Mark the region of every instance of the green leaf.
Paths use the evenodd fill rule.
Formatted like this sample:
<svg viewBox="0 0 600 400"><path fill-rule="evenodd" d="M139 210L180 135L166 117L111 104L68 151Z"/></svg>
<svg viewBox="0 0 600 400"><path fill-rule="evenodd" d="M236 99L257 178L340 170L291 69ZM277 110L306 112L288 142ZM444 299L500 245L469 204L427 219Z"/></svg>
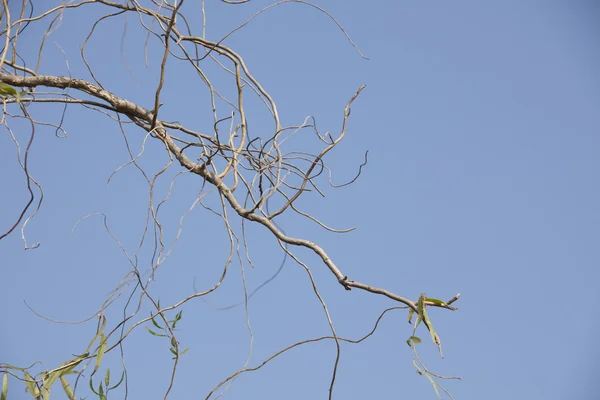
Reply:
<svg viewBox="0 0 600 400"><path fill-rule="evenodd" d="M8 386L8 374L6 371L3 375L2 384L0 394L0 400L7 400Z"/></svg>
<svg viewBox="0 0 600 400"><path fill-rule="evenodd" d="M38 362L34 363L28 367L17 367L10 364L3 363L1 364L3 368L10 369L14 370L25 371L34 366L34 365Z"/></svg>
<svg viewBox="0 0 600 400"><path fill-rule="evenodd" d="M94 377L90 376L89 385L90 388L94 394L99 395L98 391L97 393L93 386L93 378Z"/></svg>
<svg viewBox="0 0 600 400"><path fill-rule="evenodd" d="M105 385L108 389L109 386L110 378L110 368L107 368L105 376Z"/></svg>
<svg viewBox="0 0 600 400"><path fill-rule="evenodd" d="M50 393L49 389L43 386L41 389L42 399L45 400L50 400Z"/></svg>
<svg viewBox="0 0 600 400"><path fill-rule="evenodd" d="M163 330L163 326L162 328L155 320L153 316L151 320L151 321L155 327L161 330Z"/></svg>
<svg viewBox="0 0 600 400"><path fill-rule="evenodd" d="M59 369L60 370L54 370L54 371L50 373L45 375L43 379L43 386L48 389L52 388L51 387L62 374L63 371Z"/></svg>
<svg viewBox="0 0 600 400"><path fill-rule="evenodd" d="M440 351L440 355L443 359L443 355L441 346L441 342L439 337L435 331L431 321L424 307L423 311L423 315L424 321L430 333L432 340L438 347L439 353Z"/></svg>
<svg viewBox="0 0 600 400"><path fill-rule="evenodd" d="M117 388L123 381L125 376L125 372L123 371L120 379L118 383L110 388L110 389L107 389L107 391L108 393L108 390L111 390Z"/></svg>
<svg viewBox="0 0 600 400"><path fill-rule="evenodd" d="M179 353L179 355L182 355L186 353L189 349L190 348L185 348L184 350Z"/></svg>
<svg viewBox="0 0 600 400"><path fill-rule="evenodd" d="M417 328L420 323L423 319L423 316L425 308L424 299L427 297L423 294L420 295L417 306L418 317L415 325L415 329Z"/></svg>
<svg viewBox="0 0 600 400"><path fill-rule="evenodd" d="M102 314L100 315L99 316L99 322L100 326L98 327L96 335L94 337L87 347L86 352L88 352L92 349L93 345L100 336L101 336L106 325L106 316L105 318Z"/></svg>
<svg viewBox="0 0 600 400"><path fill-rule="evenodd" d="M102 398L104 395L104 391L102 382L100 382L98 390L98 395Z"/></svg>
<svg viewBox="0 0 600 400"><path fill-rule="evenodd" d="M444 307L448 307L448 304L445 302L441 300L432 298L426 298L425 301L436 305Z"/></svg>
<svg viewBox="0 0 600 400"><path fill-rule="evenodd" d="M437 385L433 378L428 374L424 374L429 380L433 387L435 391L437 396L441 399L442 398L437 387Z"/></svg>
<svg viewBox="0 0 600 400"><path fill-rule="evenodd" d="M412 344L421 344L421 340L419 337L415 336L412 336L407 339L407 343L412 349Z"/></svg>
<svg viewBox="0 0 600 400"><path fill-rule="evenodd" d="M442 350L441 341L436 332L433 336L433 339L436 344L437 344L439 352L441 357L444 358Z"/></svg>
<svg viewBox="0 0 600 400"><path fill-rule="evenodd" d="M147 330L151 335L159 337L167 337L167 335L163 334L159 334L153 331L147 327L146 328Z"/></svg>
<svg viewBox="0 0 600 400"><path fill-rule="evenodd" d="M89 354L85 353L77 357L62 364L57 368L48 372L46 372L43 378L43 387L50 389L57 379L64 375L68 374L82 361L86 359Z"/></svg>
<svg viewBox="0 0 600 400"><path fill-rule="evenodd" d="M24 371L25 381L27 389L28 392L36 399L40 397L40 391L33 377L26 371Z"/></svg>
<svg viewBox="0 0 600 400"><path fill-rule="evenodd" d="M76 400L72 389L68 382L64 376L61 376L60 379L62 386L69 400Z"/></svg>
<svg viewBox="0 0 600 400"><path fill-rule="evenodd" d="M412 318L414 314L414 309L410 308L408 314L408 323L411 324L412 324Z"/></svg>
<svg viewBox="0 0 600 400"><path fill-rule="evenodd" d="M98 349L95 366L93 373L95 373L98 369L102 361L103 357L105 353L107 341L105 334L101 334L100 337L100 345Z"/></svg>
<svg viewBox="0 0 600 400"><path fill-rule="evenodd" d="M177 352L174 348L170 348L170 351L177 357L178 357L178 353Z"/></svg>
<svg viewBox="0 0 600 400"><path fill-rule="evenodd" d="M174 330L176 327L177 322L179 322L182 318L182 316L183 310L182 310L176 314L175 318L172 322L172 327L170 327Z"/></svg>
<svg viewBox="0 0 600 400"><path fill-rule="evenodd" d="M423 315L423 320L425 323L430 332L434 332L432 324L427 312L425 308L423 308L423 312L422 317Z"/></svg>
<svg viewBox="0 0 600 400"><path fill-rule="evenodd" d="M178 346L178 344L174 336L172 336L171 339L171 344L173 348L177 348Z"/></svg>
<svg viewBox="0 0 600 400"><path fill-rule="evenodd" d="M0 94L5 95L11 95L15 97L18 97L18 94L16 90L13 86L0 82Z"/></svg>

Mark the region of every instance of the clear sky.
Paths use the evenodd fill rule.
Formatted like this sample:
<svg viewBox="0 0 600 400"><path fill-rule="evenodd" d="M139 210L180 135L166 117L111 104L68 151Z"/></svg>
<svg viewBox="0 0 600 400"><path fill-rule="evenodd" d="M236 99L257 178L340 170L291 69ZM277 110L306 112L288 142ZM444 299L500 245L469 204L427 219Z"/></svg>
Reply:
<svg viewBox="0 0 600 400"><path fill-rule="evenodd" d="M457 399L597 399L599 312L600 210L600 73L600 4L593 1L514 0L490 2L474 1L321 1L317 3L333 14L369 60L362 59L331 20L305 4L286 4L269 10L223 43L241 53L251 71L278 103L284 125L299 124L311 114L322 131L339 132L344 105L361 84L368 85L353 106L346 138L327 158L337 183L353 178L368 149L370 161L354 186L326 190L327 198L310 193L298 205L332 227L358 229L343 236L325 232L312 223L284 216L277 221L289 235L314 240L327 250L346 276L415 299L422 293L447 300L460 291L459 311L433 310L429 313L445 347L442 361L423 330L420 353L434 372L464 377L445 385ZM50 369L83 351L94 333L95 321L80 325L53 324L33 315L24 304L53 319L75 321L90 317L131 267L119 248L104 230L100 216L86 219L71 233L78 219L90 213L105 212L110 228L131 255L135 253L144 225L149 190L141 174L130 166L117 173L107 188L107 178L129 159L120 130L110 119L70 105L65 116L66 139L56 137L54 129L39 127L30 158L30 172L44 186L44 205L25 230L29 244L41 242L39 249L25 251L18 231L0 242L0 290L1 296L0 361L24 367L40 359ZM240 266L234 263L222 288L212 296L185 305L178 338L190 351L183 356L172 398L204 398L213 386L245 364L250 342L243 306L225 312L213 309L243 300ZM359 345L343 345L335 399L432 399L436 397L426 378L416 375L406 338L411 334L404 309L386 314L376 334ZM293 342L329 334L327 322L303 269L288 259L279 275L250 299L249 312L254 339L250 367ZM148 68L144 67L143 36L134 14L101 23L87 46L87 59L106 89L151 109L162 51L150 46ZM198 205L184 222L181 239L160 269L151 290L164 306L215 283L227 256L228 239L220 221ZM333 341L305 345L234 381L224 399L326 399L335 353ZM307 251L297 251L311 269L341 337L357 338L369 332L381 310L396 305L391 300L356 290L344 291L324 265ZM127 339L125 350L131 398L161 398L166 390L171 359L168 343L140 328ZM92 80L81 59L80 48L102 6L88 5L66 12L59 28L48 38L39 73L69 76L85 79ZM213 125L206 91L200 80L180 63L169 63L162 116L207 132ZM23 173L18 166L15 146L5 128L0 136L1 197L0 231L12 225L27 197ZM276 273L284 256L264 229L248 226L250 253L256 268L244 267L249 291ZM240 7L207 1L207 38L216 41L269 2L255 0ZM176 181L172 197L161 212L168 245L174 240L181 218L202 186L197 177L183 176ZM257 101L248 100L249 126L254 136L268 136L273 123ZM33 66L45 25L33 25L20 40L28 65ZM160 144L149 143L140 162L154 173L166 160ZM34 103L29 110L40 121L59 123L62 106ZM187 0L182 8L200 35L200 2ZM315 147L315 141L304 133L285 143L286 151ZM144 132L129 126L126 132L134 154L141 150ZM214 68L206 67L227 95L233 94L232 82ZM30 132L26 122L9 120L23 146ZM179 170L174 165L158 185L156 199L165 197L170 178ZM120 373L120 356L111 352L105 362L117 377ZM111 328L122 315L123 298L107 315ZM30 398L12 380L9 399ZM140 254L142 268L148 268L153 254L149 245ZM79 395L89 395L85 378ZM127 25L122 57L120 39ZM208 197L207 204L218 207L217 199Z"/></svg>

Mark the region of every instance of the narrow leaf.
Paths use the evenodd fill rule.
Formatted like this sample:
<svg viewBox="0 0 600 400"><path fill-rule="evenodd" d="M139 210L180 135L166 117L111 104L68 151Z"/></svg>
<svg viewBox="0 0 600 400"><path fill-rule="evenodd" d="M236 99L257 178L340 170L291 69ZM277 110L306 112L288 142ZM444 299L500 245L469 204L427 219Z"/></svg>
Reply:
<svg viewBox="0 0 600 400"><path fill-rule="evenodd" d="M69 400L76 400L72 389L68 382L64 376L61 376L60 379L62 386Z"/></svg>
<svg viewBox="0 0 600 400"><path fill-rule="evenodd" d="M11 95L15 97L17 97L17 92L15 88L13 86L0 82L0 94L7 95Z"/></svg>
<svg viewBox="0 0 600 400"><path fill-rule="evenodd" d="M3 375L2 384L0 394L0 400L7 400L8 386L8 374L6 371Z"/></svg>
<svg viewBox="0 0 600 400"><path fill-rule="evenodd" d="M153 331L147 327L146 328L147 330L151 335L159 337L166 337L168 336L164 334L160 334Z"/></svg>
<svg viewBox="0 0 600 400"><path fill-rule="evenodd" d="M98 349L95 366L93 373L95 373L98 369L102 361L106 348L107 340L105 335L101 333L100 340L100 345Z"/></svg>
<svg viewBox="0 0 600 400"><path fill-rule="evenodd" d="M99 315L99 326L96 334L92 340L89 344L85 352L89 352L92 348L97 339L101 336L106 325L106 317L101 314L102 315Z"/></svg>
<svg viewBox="0 0 600 400"><path fill-rule="evenodd" d="M52 388L51 387L62 374L62 369L57 369L59 370L55 370L49 374L45 375L43 379L43 386L47 388L48 389Z"/></svg>
<svg viewBox="0 0 600 400"><path fill-rule="evenodd" d="M441 399L442 398L437 387L437 385L435 381L433 379L429 374L424 374L429 380L433 387L435 391L437 396Z"/></svg>
<svg viewBox="0 0 600 400"><path fill-rule="evenodd" d="M412 324L412 318L414 314L414 309L410 308L408 314L408 323L411 324Z"/></svg>
<svg viewBox="0 0 600 400"><path fill-rule="evenodd" d="M415 326L415 330L417 328L420 323L423 319L424 309L425 311L425 306L424 302L425 296L423 293L419 298L417 306L418 316Z"/></svg>
<svg viewBox="0 0 600 400"><path fill-rule="evenodd" d="M439 352L441 357L444 358L442 350L441 341L439 337L436 332L436 334L434 336L434 342L437 344Z"/></svg>
<svg viewBox="0 0 600 400"><path fill-rule="evenodd" d="M107 368L105 376L105 385L108 389L109 386L110 378L110 368Z"/></svg>
<svg viewBox="0 0 600 400"><path fill-rule="evenodd" d="M182 355L186 353L189 349L190 348L185 348L184 350L179 353L179 355Z"/></svg>
<svg viewBox="0 0 600 400"><path fill-rule="evenodd" d="M34 363L28 367L17 367L10 364L3 363L1 364L3 368L10 369L14 370L25 371L34 366L34 365L38 362Z"/></svg>
<svg viewBox="0 0 600 400"><path fill-rule="evenodd" d="M448 304L445 302L441 300L432 298L426 298L425 301L436 305L444 307L448 307Z"/></svg>
<svg viewBox="0 0 600 400"><path fill-rule="evenodd" d="M27 391L36 399L40 397L40 391L33 377L26 371L24 371L26 387L27 387Z"/></svg>
<svg viewBox="0 0 600 400"><path fill-rule="evenodd" d="M97 393L93 386L93 378L94 377L90 376L89 385L90 388L94 394L99 395L98 391Z"/></svg>
<svg viewBox="0 0 600 400"><path fill-rule="evenodd" d="M58 368L54 371L60 370L60 375L62 376L63 375L70 374L73 369L89 356L89 353L85 352L87 353L82 354L71 360L64 363Z"/></svg>
<svg viewBox="0 0 600 400"><path fill-rule="evenodd" d="M164 328L162 327L156 322L154 316L151 320L151 321L155 327L161 330Z"/></svg>
<svg viewBox="0 0 600 400"><path fill-rule="evenodd" d="M443 355L441 346L441 342L439 337L435 331L431 321L428 315L426 310L424 308L423 313L423 315L424 321L430 333L432 340L438 347L439 353L440 351L440 355L443 359Z"/></svg>
<svg viewBox="0 0 600 400"><path fill-rule="evenodd" d="M123 381L125 376L125 372L123 371L120 379L118 383L110 388L110 389L107 389L107 391L108 393L108 390L111 390L117 388Z"/></svg>

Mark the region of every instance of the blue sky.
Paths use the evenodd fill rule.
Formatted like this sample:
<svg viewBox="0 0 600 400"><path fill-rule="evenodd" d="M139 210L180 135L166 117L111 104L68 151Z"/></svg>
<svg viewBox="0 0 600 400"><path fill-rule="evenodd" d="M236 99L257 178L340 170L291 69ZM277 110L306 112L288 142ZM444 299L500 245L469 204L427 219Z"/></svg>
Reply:
<svg viewBox="0 0 600 400"><path fill-rule="evenodd" d="M433 371L464 378L445 385L457 399L534 399L595 398L594 372L598 371L598 311L600 196L598 188L600 132L600 51L597 45L599 5L592 1L509 1L497 2L324 1L317 3L335 16L369 60L362 60L332 20L303 4L285 4L268 11L224 42L243 56L251 71L277 102L284 125L295 125L311 114L322 131L339 132L345 104L361 84L368 85L353 106L346 138L327 158L337 183L352 178L369 149L369 162L355 185L304 197L298 205L335 228L357 227L345 236L328 233L297 217L283 215L277 222L289 235L311 239L327 250L346 276L415 299L422 293L447 300L460 291L459 311L432 310L430 314L443 342L445 359L440 360L434 345L425 339L419 351ZM96 324L56 325L32 315L22 301L52 319L75 321L91 316L130 268L120 249L104 230L99 216L85 219L71 235L74 223L89 213L105 212L111 229L131 255L136 250L143 228L149 188L138 171L128 166L106 182L113 171L129 160L122 135L114 121L71 106L66 115L67 139L56 138L53 129L39 127L31 155L31 174L44 186L45 203L26 231L29 243L42 242L36 250L24 251L19 231L0 242L3 323L0 332L0 361L23 366L42 359L45 369L54 367L84 350ZM190 350L182 359L172 398L205 397L212 387L245 364L250 341L243 306L227 311L214 310L243 299L240 266L234 262L222 287L212 296L186 304L178 338ZM406 339L411 333L404 310L388 313L372 338L358 345L343 345L334 398L436 398L427 380L415 373ZM254 337L251 366L293 342L329 334L327 322L303 269L288 259L281 273L250 300L249 311ZM151 291L167 305L218 280L227 256L228 240L220 220L199 206L185 220L180 241L160 269ZM139 22L130 14L121 58L120 40L126 20L121 16L100 25L88 45L87 56L99 80L113 93L151 108L162 54L155 45L148 50L150 67L145 68ZM229 388L225 399L326 398L336 345L322 342L295 349L256 372L243 375ZM307 251L297 251L313 273L340 336L356 339L368 332L381 311L396 304L380 296L342 289L326 267ZM125 347L131 397L152 398L165 392L171 364L168 342L149 335L142 327L130 335ZM213 123L206 91L199 79L179 62L169 63L161 117L208 132ZM80 57L80 47L100 6L89 5L67 12L44 51L40 74L68 75L65 54L73 77L91 79ZM13 142L5 129L0 137L2 231L13 223L27 195ZM249 291L276 273L284 256L271 236L259 227L247 226L254 269L244 265ZM172 197L161 212L168 244L174 240L181 217L191 205L202 183L190 175L177 178ZM269 2L257 1L235 7L208 1L207 38L217 40ZM249 125L252 134L268 136L273 123L257 101L248 99ZM33 66L43 28L34 24L20 40L29 64ZM140 162L151 171L157 172L166 161L161 145L150 142ZM61 106L33 104L29 111L40 121L59 122ZM314 149L317 143L305 133L285 142L285 150ZM144 133L130 126L125 132L135 154L141 150ZM227 95L234 94L232 82L214 68L206 67ZM190 0L182 8L196 27L201 20L199 7ZM31 132L23 121L9 120L23 145ZM175 165L158 184L156 198L165 196ZM124 302L120 300L107 315L109 326L119 320ZM152 249L147 244L139 254L143 269L150 265ZM120 356L107 354L106 364L118 376ZM9 398L28 398L13 382ZM207 204L218 207L217 198L208 196Z"/></svg>

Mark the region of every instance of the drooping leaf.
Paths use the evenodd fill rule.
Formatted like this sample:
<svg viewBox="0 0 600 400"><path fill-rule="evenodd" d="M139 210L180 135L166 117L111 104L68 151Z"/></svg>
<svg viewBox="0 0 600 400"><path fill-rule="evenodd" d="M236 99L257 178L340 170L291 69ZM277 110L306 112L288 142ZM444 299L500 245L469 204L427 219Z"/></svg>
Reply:
<svg viewBox="0 0 600 400"><path fill-rule="evenodd" d="M93 384L93 376L90 376L89 385L89 386L91 390L94 394L99 395L99 393L94 389Z"/></svg>
<svg viewBox="0 0 600 400"><path fill-rule="evenodd" d="M408 323L411 324L412 324L412 318L414 314L414 309L410 308L408 312Z"/></svg>
<svg viewBox="0 0 600 400"><path fill-rule="evenodd" d="M110 376L110 368L107 368L105 376L105 385L108 389L109 388Z"/></svg>
<svg viewBox="0 0 600 400"><path fill-rule="evenodd" d="M99 315L99 326L96 334L92 340L89 344L85 352L89 352L92 348L97 339L102 335L106 324L106 319L103 315Z"/></svg>
<svg viewBox="0 0 600 400"><path fill-rule="evenodd" d="M26 371L24 371L25 380L27 391L36 399L40 397L40 391L33 377Z"/></svg>
<svg viewBox="0 0 600 400"><path fill-rule="evenodd" d="M423 320L431 334L433 340L433 336L435 333L433 326L426 310L426 308L423 308Z"/></svg>
<svg viewBox="0 0 600 400"><path fill-rule="evenodd" d="M164 334L160 334L153 331L147 327L146 328L147 330L151 335L159 337L166 337L168 336Z"/></svg>
<svg viewBox="0 0 600 400"><path fill-rule="evenodd" d="M439 337L436 332L433 339L436 344L437 344L439 352L441 357L444 358L443 354L442 349L441 341Z"/></svg>
<svg viewBox="0 0 600 400"><path fill-rule="evenodd" d="M105 353L107 341L105 334L101 334L100 337L100 346L99 346L96 358L95 367L93 371L94 374L98 369L101 363Z"/></svg>
<svg viewBox="0 0 600 400"><path fill-rule="evenodd" d="M106 323L107 321L105 316L101 314L99 316L99 321L100 325L97 331L98 334L102 334L106 325Z"/></svg>
<svg viewBox="0 0 600 400"><path fill-rule="evenodd" d="M109 389L106 391L111 390L112 390L118 387L123 381L125 376L125 372L123 370L121 377L119 381L116 385L113 386Z"/></svg>
<svg viewBox="0 0 600 400"><path fill-rule="evenodd" d="M162 327L156 322L154 316L153 318L152 316L151 321L155 327L161 330L164 328Z"/></svg>
<svg viewBox="0 0 600 400"><path fill-rule="evenodd" d="M76 400L72 389L70 385L64 376L61 376L60 379L62 386L69 400Z"/></svg>
<svg viewBox="0 0 600 400"><path fill-rule="evenodd" d="M441 341L438 335L435 331L431 321L427 313L426 309L423 310L423 315L424 321L430 333L432 340L438 347L439 353L440 351L440 355L443 359L443 355L441 345Z"/></svg>
<svg viewBox="0 0 600 400"><path fill-rule="evenodd" d="M8 374L6 371L3 375L2 384L0 394L0 400L7 400L8 386Z"/></svg>
<svg viewBox="0 0 600 400"><path fill-rule="evenodd" d="M105 395L103 386L102 382L100 382L98 391L98 395L100 399L101 400L106 400L106 396Z"/></svg>
<svg viewBox="0 0 600 400"><path fill-rule="evenodd" d="M409 337L409 339L407 339L407 343L412 349L412 344L421 344L421 340L419 337L412 335L414 336Z"/></svg>
<svg viewBox="0 0 600 400"><path fill-rule="evenodd" d="M42 386L41 391L42 399L45 400L50 400L50 391L48 387Z"/></svg>
<svg viewBox="0 0 600 400"><path fill-rule="evenodd" d="M435 391L437 396L441 399L442 398L437 387L437 385L433 378L428 374L426 373L422 375L424 375L428 378L433 387Z"/></svg>
<svg viewBox="0 0 600 400"><path fill-rule="evenodd" d="M59 369L45 375L43 379L43 386L48 389L50 389L57 379L61 376L63 371Z"/></svg>
<svg viewBox="0 0 600 400"><path fill-rule="evenodd" d="M415 324L415 329L416 329L423 319L423 316L425 308L424 299L427 297L423 294L421 294L418 301L417 308L418 316L417 320Z"/></svg>

